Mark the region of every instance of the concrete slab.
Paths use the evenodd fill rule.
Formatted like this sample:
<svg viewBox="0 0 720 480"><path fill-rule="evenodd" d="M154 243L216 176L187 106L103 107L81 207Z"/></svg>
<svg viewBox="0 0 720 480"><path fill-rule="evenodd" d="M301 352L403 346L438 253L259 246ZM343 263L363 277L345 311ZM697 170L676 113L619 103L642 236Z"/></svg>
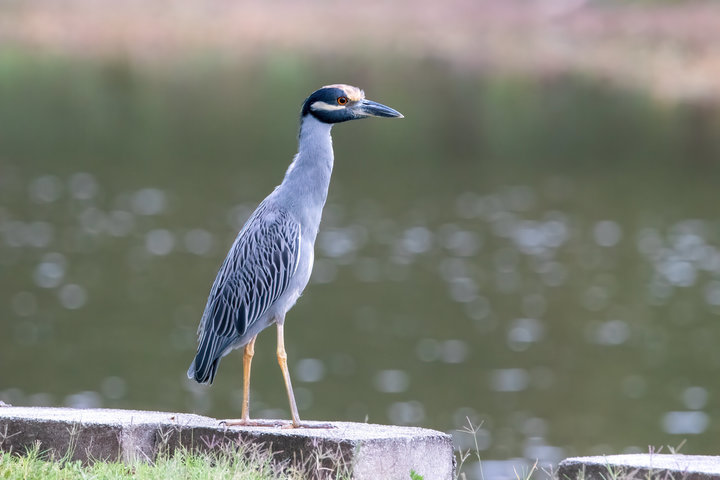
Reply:
<svg viewBox="0 0 720 480"><path fill-rule="evenodd" d="M664 454L630 454L626 455L579 457L565 459L558 465L557 476L558 480L606 480L610 478L621 480L641 479L646 480L701 480L720 479L720 457L710 456Z"/></svg>
<svg viewBox="0 0 720 480"><path fill-rule="evenodd" d="M160 452L170 453L180 446L203 452L239 442L245 445L255 445L272 452L277 461L318 461L325 469L317 478L334 478L337 472L348 473L351 478L359 480L408 480L411 469L429 480L454 479L455 463L451 436L429 429L344 422L332 422L333 428L310 428L286 429L275 427L224 427L214 418L190 414L125 410L28 407L1 407L0 412L0 450L22 452L39 441L42 449L59 458L69 452L71 459L86 462L104 460L153 461Z"/></svg>

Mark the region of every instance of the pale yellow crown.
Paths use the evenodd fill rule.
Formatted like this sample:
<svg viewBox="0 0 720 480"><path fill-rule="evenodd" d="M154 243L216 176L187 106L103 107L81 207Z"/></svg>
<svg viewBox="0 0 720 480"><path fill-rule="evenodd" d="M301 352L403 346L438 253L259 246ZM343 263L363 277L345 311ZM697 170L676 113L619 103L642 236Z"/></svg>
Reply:
<svg viewBox="0 0 720 480"><path fill-rule="evenodd" d="M344 84L334 84L325 86L322 88L337 88L343 90L346 95L350 101L355 102L363 100L365 97L364 91L356 87Z"/></svg>

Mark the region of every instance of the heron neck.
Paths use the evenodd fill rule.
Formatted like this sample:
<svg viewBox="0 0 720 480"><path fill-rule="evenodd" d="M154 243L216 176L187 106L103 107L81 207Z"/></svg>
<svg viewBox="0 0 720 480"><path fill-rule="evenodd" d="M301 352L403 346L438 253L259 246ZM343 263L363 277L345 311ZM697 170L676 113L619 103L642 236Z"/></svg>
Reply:
<svg viewBox="0 0 720 480"><path fill-rule="evenodd" d="M292 183L297 188L304 192L322 194L323 202L328 189L333 166L334 156L332 145L332 139L330 133L332 125L318 121L311 115L306 115L302 120L300 128L298 152L286 173L284 183Z"/></svg>
<svg viewBox="0 0 720 480"><path fill-rule="evenodd" d="M299 135L299 143L298 152L287 171L281 186L294 194L288 198L301 198L300 202L294 207L319 213L316 215L309 215L307 220L319 223L319 215L326 200L333 166L334 157L332 145L331 131L332 125L318 121L311 115L307 115L302 118Z"/></svg>

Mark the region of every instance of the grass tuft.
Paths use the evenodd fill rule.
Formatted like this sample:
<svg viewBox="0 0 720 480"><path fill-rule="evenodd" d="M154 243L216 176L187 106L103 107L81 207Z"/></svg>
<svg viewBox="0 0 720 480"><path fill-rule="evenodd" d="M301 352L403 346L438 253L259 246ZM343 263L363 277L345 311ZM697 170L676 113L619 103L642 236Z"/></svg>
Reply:
<svg viewBox="0 0 720 480"><path fill-rule="evenodd" d="M424 480L424 477L413 470L411 470L410 473L410 479L413 480Z"/></svg>
<svg viewBox="0 0 720 480"><path fill-rule="evenodd" d="M232 442L209 452L192 452L185 449L177 449L171 454L162 454L152 463L138 461L130 464L119 462L96 462L86 465L78 460L71 460L72 455L67 454L59 458L42 449L40 444L36 443L23 454L0 451L0 480L123 480L127 479L142 480L176 479L199 480L295 480L314 479L341 480L351 478L348 469L342 467L335 471L324 466L323 461L329 459L341 465L341 461L327 453L294 462L279 462L274 459L272 452L256 445Z"/></svg>

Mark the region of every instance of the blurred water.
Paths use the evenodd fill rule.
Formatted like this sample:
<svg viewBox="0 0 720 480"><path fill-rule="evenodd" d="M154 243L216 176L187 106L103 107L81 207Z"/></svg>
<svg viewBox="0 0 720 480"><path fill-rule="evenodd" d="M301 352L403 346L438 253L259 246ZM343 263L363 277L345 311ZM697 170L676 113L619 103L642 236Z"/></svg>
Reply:
<svg viewBox="0 0 720 480"><path fill-rule="evenodd" d="M302 417L429 426L453 433L458 449L479 450L486 478L496 478L570 455L626 452L688 441L685 452L715 453L720 328L720 237L715 158L693 158L688 140L714 142L688 134L685 108L656 105L641 96L571 78L534 81L469 77L438 72L436 65L414 64L392 67L381 83L350 69L369 96L404 112L404 121L368 121L335 127L336 168L317 248L311 287L288 316L286 337ZM294 84L263 64L241 71L222 67L148 75L121 64L68 66L51 60L0 69L0 257L0 401L17 404L119 407L193 411L218 417L239 416L241 400L241 356L225 357L215 384L207 389L185 379L195 346L195 330L216 271L238 229L258 202L279 182L293 154L299 101L333 72L322 66L293 73ZM288 417L282 380L274 358L274 335L266 332L258 340L252 387L252 414ZM470 421L478 429L474 437L460 431ZM469 473L481 468L471 456L466 465Z"/></svg>

